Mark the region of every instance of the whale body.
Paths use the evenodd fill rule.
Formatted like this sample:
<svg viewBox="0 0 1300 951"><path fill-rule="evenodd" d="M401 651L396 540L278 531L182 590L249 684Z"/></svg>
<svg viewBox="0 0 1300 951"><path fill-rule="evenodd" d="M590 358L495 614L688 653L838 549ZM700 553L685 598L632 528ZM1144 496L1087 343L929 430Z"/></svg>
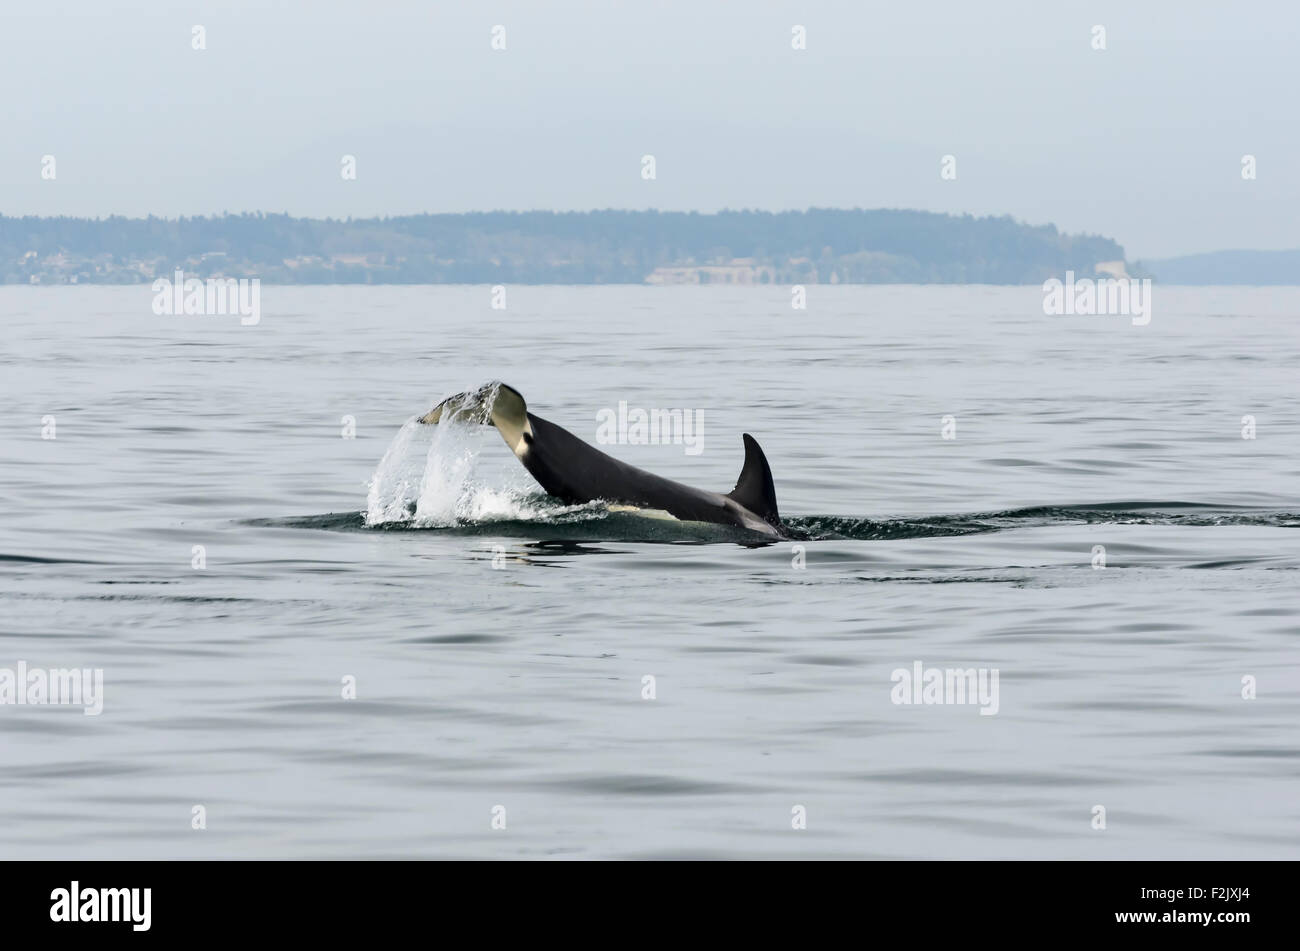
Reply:
<svg viewBox="0 0 1300 951"><path fill-rule="evenodd" d="M528 411L525 400L517 390L496 381L475 390L450 397L418 420L426 424L457 421L493 425L519 460L547 493L569 504L582 504L598 500L642 509L661 510L678 519L733 525L776 538L787 537L780 520L770 468L761 447L749 433L742 434L746 458L734 490L725 494L694 488L629 465L595 448L567 430Z"/></svg>

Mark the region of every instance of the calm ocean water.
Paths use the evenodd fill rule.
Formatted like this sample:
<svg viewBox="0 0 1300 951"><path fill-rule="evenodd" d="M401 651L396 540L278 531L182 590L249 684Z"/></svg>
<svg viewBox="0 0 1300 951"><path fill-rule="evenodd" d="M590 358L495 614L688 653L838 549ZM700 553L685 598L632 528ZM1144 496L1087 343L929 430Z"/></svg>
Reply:
<svg viewBox="0 0 1300 951"><path fill-rule="evenodd" d="M1139 328L1123 317L1044 317L1040 288L811 287L807 311L792 311L788 288L509 287L507 310L491 310L488 287L263 287L259 325L228 317L156 317L149 287L0 288L4 414L0 456L0 667L103 668L103 714L65 706L0 705L0 858L471 857L1300 858L1300 376L1300 290L1156 288L1151 324ZM726 530L560 506L542 499L492 430L436 436L402 427L443 397L494 378L520 389L533 412L595 441L597 412L619 406L701 410L704 451L690 456L681 445L605 447L625 460L698 487L729 491L742 465L741 432L754 433L772 465L783 516L809 540L769 544ZM998 670L999 707L892 703L893 670L927 667ZM416 505L420 520L366 527L369 494Z"/></svg>

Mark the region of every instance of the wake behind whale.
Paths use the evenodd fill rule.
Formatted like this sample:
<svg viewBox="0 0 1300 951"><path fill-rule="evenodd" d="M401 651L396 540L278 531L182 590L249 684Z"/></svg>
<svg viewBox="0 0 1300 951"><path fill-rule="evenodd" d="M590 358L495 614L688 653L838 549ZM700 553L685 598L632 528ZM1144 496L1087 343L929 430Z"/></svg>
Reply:
<svg viewBox="0 0 1300 951"><path fill-rule="evenodd" d="M372 523L365 512L337 512L315 515L249 519L246 524L268 527L347 532L425 532L454 536L493 536L549 542L573 541L690 544L733 542L750 545L775 544L778 540L729 526L646 518L597 505L564 506L535 491L515 496L489 489L486 498L472 502L469 507L492 514L441 523L414 518L414 502L406 517ZM899 541L987 534L1028 529L1088 525L1118 525L1196 528L1231 527L1300 528L1300 513L1172 501L1140 501L1096 504L1037 506L988 512L898 517L828 514L787 517L783 523L790 541Z"/></svg>
<svg viewBox="0 0 1300 951"><path fill-rule="evenodd" d="M255 520L257 524L336 531L431 531L455 535L517 537L556 541L616 541L699 544L723 542L768 544L785 539L883 541L970 535L1044 526L1117 524L1195 527L1225 526L1300 527L1300 515L1248 507L1175 500L1140 500L1028 506L997 511L911 517L817 514L780 518L780 532L755 532L743 525L653 517L655 511L609 504L608 500L568 501L548 493L508 454L499 452L498 434L510 440L490 419L500 384L445 399L430 413L408 420L396 435L371 478L365 511Z"/></svg>

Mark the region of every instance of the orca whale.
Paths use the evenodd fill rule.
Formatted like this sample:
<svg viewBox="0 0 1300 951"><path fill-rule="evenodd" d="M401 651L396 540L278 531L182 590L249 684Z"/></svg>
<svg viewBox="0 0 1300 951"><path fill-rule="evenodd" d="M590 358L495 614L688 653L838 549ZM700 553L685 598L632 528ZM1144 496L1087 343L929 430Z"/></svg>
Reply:
<svg viewBox="0 0 1300 951"><path fill-rule="evenodd" d="M788 536L780 520L770 468L761 447L749 433L743 434L745 458L735 489L725 494L702 490L655 475L607 455L565 429L529 412L522 394L502 382L492 382L479 389L449 397L418 420L425 424L458 421L494 425L514 454L547 493L569 504L583 504L597 500L644 509L661 510L678 519L734 525L780 539Z"/></svg>

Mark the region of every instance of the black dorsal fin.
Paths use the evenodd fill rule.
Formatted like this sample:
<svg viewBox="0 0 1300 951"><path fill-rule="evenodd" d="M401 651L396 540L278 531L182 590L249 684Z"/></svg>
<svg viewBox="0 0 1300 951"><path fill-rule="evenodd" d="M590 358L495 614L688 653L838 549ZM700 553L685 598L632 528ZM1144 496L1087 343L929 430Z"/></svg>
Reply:
<svg viewBox="0 0 1300 951"><path fill-rule="evenodd" d="M743 437L745 449L745 461L735 489L727 496L774 526L779 526L780 522L771 470L760 446L750 434L744 433Z"/></svg>

